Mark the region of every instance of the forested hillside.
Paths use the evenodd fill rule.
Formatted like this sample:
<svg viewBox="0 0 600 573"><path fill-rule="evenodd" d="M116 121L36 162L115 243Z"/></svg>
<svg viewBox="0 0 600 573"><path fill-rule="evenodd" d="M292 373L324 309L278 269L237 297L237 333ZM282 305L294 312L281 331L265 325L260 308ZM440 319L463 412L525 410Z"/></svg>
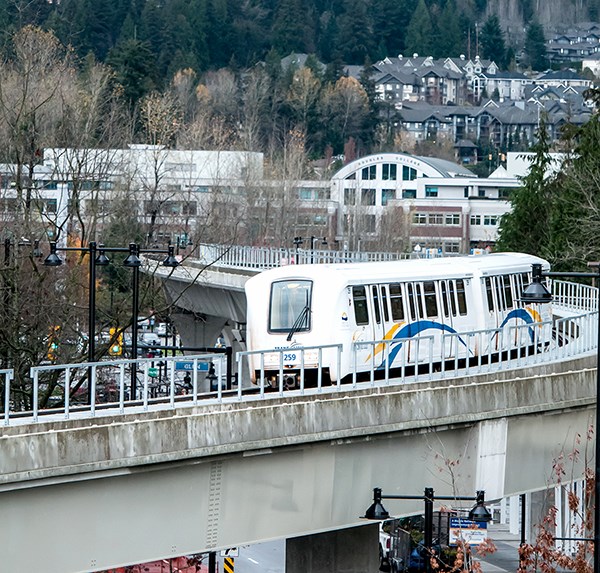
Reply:
<svg viewBox="0 0 600 573"><path fill-rule="evenodd" d="M509 40L521 41L525 27L534 20L549 28L598 17L599 0L163 0L37 0L27 3L1 0L0 29L6 40L19 27L31 23L52 30L63 43L72 45L80 56L91 54L99 61L119 62L127 59L135 62L145 79L159 85L180 69L189 67L198 72L227 66L247 68L274 52L282 56L295 52L314 54L323 62L339 61L348 64L362 64L368 57L372 62L387 55L404 53L439 56L475 53L478 31L490 14L497 14Z"/></svg>
<svg viewBox="0 0 600 573"><path fill-rule="evenodd" d="M514 63L514 51L500 22L507 14L490 12L493 0L38 0L25 4L0 0L0 40L4 55L0 64L0 119L25 148L33 166L36 150L48 146L73 146L81 131L65 134L75 122L57 115L69 112L70 98L79 97L77 113L89 113L87 98L93 103L97 132L84 131L88 146L114 146L132 142L159 143L176 147L203 149L243 149L266 152L271 163L283 156L289 164L289 145L314 160L344 154L346 160L376 151L406 149L398 125L398 110L390 103L376 100L374 83L364 69L359 80L343 75L344 65L370 63L389 55L421 53L436 57L466 55L492 59L503 68ZM534 18L541 6L562 4L593 17L599 0L511 0L501 4L529 19L526 53L528 64L536 67L535 56L545 55L542 29ZM293 52L311 54L303 65L282 65L282 58ZM22 157L12 149L0 150L3 162L22 161ZM53 128L42 136L41 113L52 114ZM56 85L69 95L60 104ZM38 83L20 81L39 73ZM52 78L64 70L68 72L54 85ZM103 116L110 112L121 119L114 121ZM31 106L15 105L19 99ZM426 148L410 150L427 154ZM20 112L26 119L12 116Z"/></svg>

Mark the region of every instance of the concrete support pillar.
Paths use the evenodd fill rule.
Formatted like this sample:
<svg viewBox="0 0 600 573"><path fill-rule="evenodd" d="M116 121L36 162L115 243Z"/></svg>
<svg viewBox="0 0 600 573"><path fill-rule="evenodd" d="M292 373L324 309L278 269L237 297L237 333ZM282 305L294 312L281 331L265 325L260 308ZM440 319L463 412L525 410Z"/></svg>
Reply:
<svg viewBox="0 0 600 573"><path fill-rule="evenodd" d="M379 523L373 523L368 525L288 539L286 543L286 573L377 573L379 569Z"/></svg>
<svg viewBox="0 0 600 573"><path fill-rule="evenodd" d="M218 336L220 335L227 321L226 318L189 313L174 313L172 317L180 336L183 345L191 347L212 347L216 344Z"/></svg>

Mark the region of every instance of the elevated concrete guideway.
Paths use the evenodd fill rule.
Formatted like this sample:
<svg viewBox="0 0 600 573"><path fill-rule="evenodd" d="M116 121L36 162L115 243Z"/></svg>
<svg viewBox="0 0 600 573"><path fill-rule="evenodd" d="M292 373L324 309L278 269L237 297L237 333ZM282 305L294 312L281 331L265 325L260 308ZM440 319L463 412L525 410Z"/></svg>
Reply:
<svg viewBox="0 0 600 573"><path fill-rule="evenodd" d="M429 384L369 388L314 397L286 396L265 402L209 405L171 411L5 427L0 442L0 537L3 541L3 568L18 571L35 540L35 554L44 556L44 571L64 573L105 569L112 566L229 547L267 539L304 535L356 526L371 500L372 488L378 485L385 493L420 494L425 485L433 487L438 495L469 495L482 488L490 499L546 487L550 478L553 458L572 449L577 433L584 436L595 411L595 355L583 359ZM402 501L387 509L402 514L421 511L422 502ZM457 490L448 485L454 478Z"/></svg>

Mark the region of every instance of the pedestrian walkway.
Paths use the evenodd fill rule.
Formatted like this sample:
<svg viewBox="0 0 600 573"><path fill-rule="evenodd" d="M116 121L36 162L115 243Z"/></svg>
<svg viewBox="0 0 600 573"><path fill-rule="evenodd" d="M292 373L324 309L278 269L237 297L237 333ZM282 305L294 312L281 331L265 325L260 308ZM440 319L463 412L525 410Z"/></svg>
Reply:
<svg viewBox="0 0 600 573"><path fill-rule="evenodd" d="M488 530L489 537L493 542L496 548L495 552L483 558L477 558L481 563L482 573L501 573L505 572L514 573L518 570L519 564L519 556L518 552L520 543L520 536L509 533L509 525L494 524L490 524Z"/></svg>

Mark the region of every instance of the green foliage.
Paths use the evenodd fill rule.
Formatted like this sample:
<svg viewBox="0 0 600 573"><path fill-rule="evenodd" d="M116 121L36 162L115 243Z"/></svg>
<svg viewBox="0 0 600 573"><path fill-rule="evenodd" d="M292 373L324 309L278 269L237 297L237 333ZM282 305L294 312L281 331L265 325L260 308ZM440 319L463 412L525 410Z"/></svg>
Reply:
<svg viewBox="0 0 600 573"><path fill-rule="evenodd" d="M114 48L109 54L108 61L115 71L115 79L122 87L124 96L127 101L135 103L154 88L154 58L149 45L138 40L128 40Z"/></svg>
<svg viewBox="0 0 600 573"><path fill-rule="evenodd" d="M501 218L499 230L499 239L496 244L496 251L518 251L548 257L552 246L551 233L555 186L555 178L549 174L551 164L549 135L543 120L537 132L537 142L532 148L534 154L528 174L523 178L522 186L513 191L510 200L512 210Z"/></svg>
<svg viewBox="0 0 600 573"><path fill-rule="evenodd" d="M344 61L351 64L360 64L373 53L375 48L374 41L375 36L371 14L364 0L348 0L345 12L338 18L338 25L337 48Z"/></svg>
<svg viewBox="0 0 600 573"><path fill-rule="evenodd" d="M430 15L429 10L424 0L419 0L418 4L408 26L406 37L406 47L410 56L414 53L418 53L425 56L429 55L433 44L433 27Z"/></svg>
<svg viewBox="0 0 600 573"><path fill-rule="evenodd" d="M437 31L438 40L436 43L436 56L444 57L447 56L455 56L464 53L463 37L459 15L455 0L447 0L443 10L437 23Z"/></svg>
<svg viewBox="0 0 600 573"><path fill-rule="evenodd" d="M507 52L504 38L504 34L500 26L499 20L497 14L492 14L486 21L480 31L479 40L482 57L494 61L502 68L506 67L507 63Z"/></svg>
<svg viewBox="0 0 600 573"><path fill-rule="evenodd" d="M525 51L527 56L527 60L532 69L538 71L542 71L546 69L548 65L548 61L546 55L546 47L543 27L538 23L532 22L527 29L525 44Z"/></svg>

